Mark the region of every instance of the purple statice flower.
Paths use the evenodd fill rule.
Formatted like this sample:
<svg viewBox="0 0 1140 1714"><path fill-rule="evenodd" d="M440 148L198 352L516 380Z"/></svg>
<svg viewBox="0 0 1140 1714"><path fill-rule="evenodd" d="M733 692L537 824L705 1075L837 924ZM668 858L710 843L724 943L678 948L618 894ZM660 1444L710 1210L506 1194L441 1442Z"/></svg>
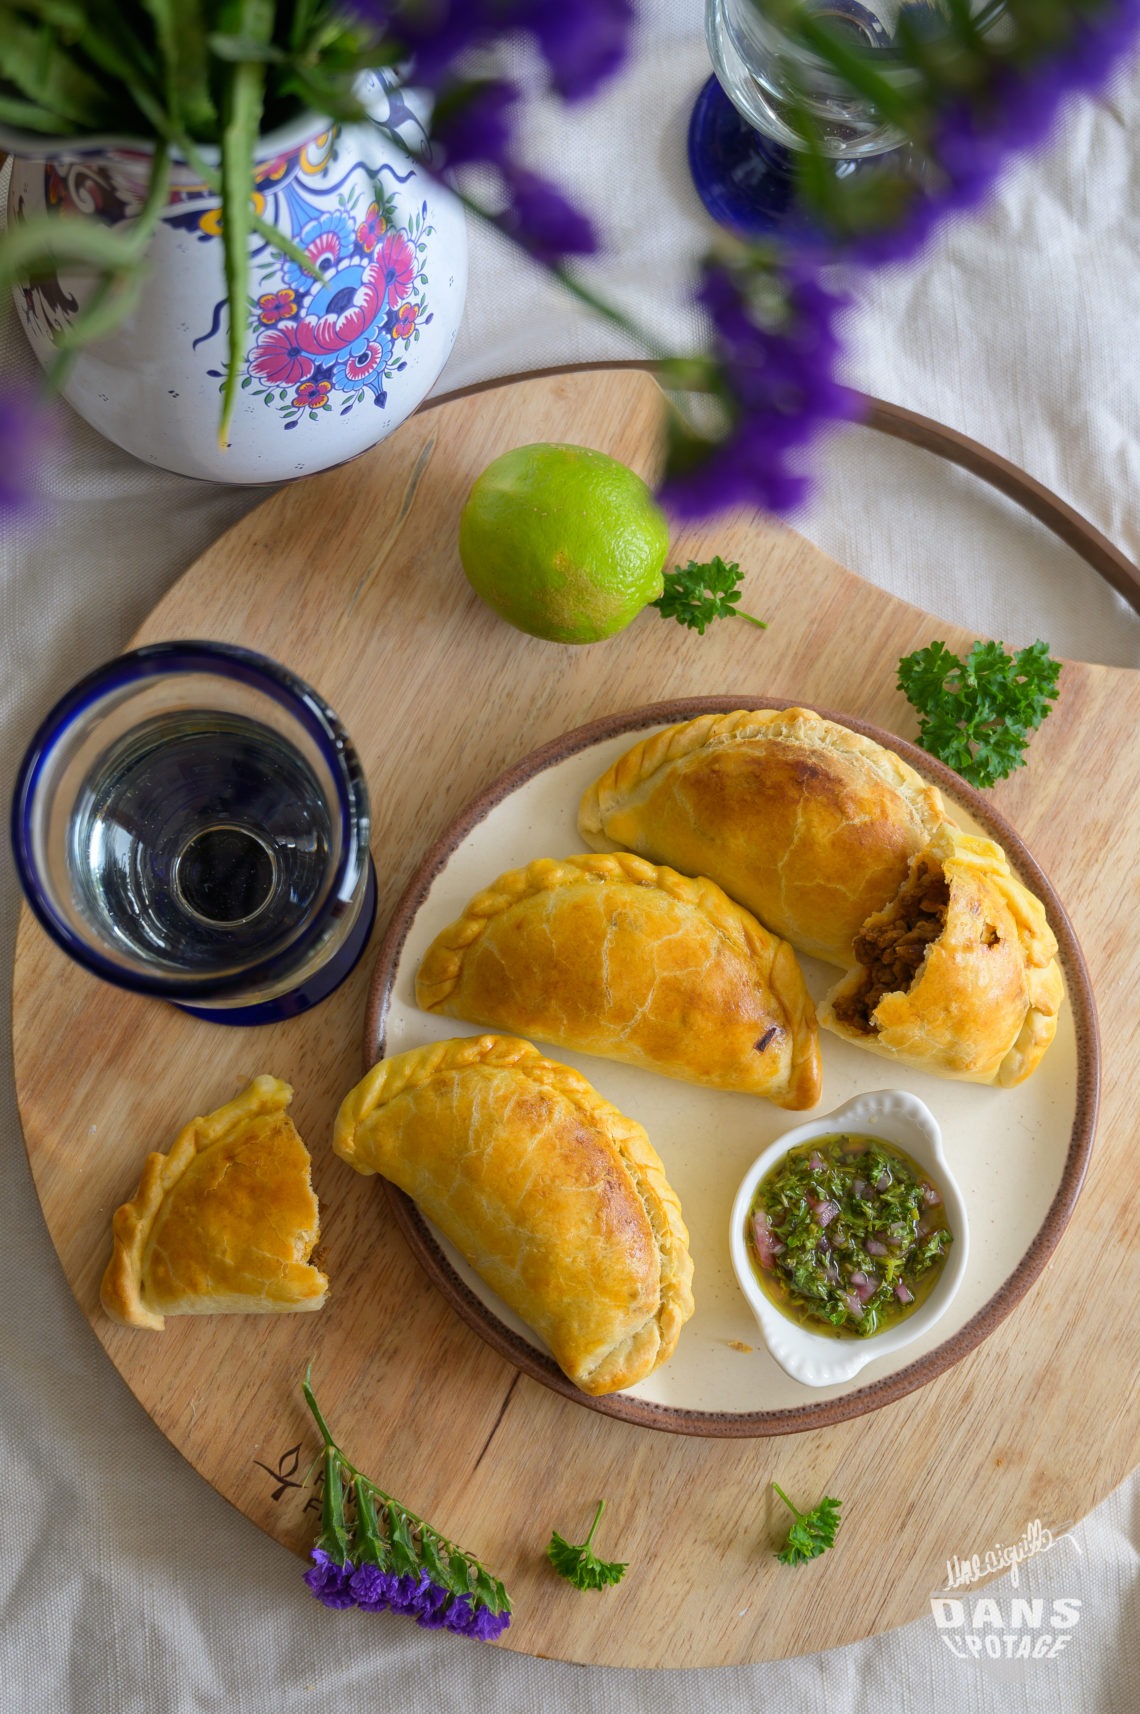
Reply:
<svg viewBox="0 0 1140 1714"><path fill-rule="evenodd" d="M342 1609L351 1607L357 1603L349 1586L354 1570L351 1560L340 1564L322 1548L315 1547L312 1551L313 1566L304 1573L304 1581L318 1601L329 1608Z"/></svg>
<svg viewBox="0 0 1140 1714"><path fill-rule="evenodd" d="M1133 50L1140 35L1140 0L1106 0L1093 11L1073 8L1068 36L1061 46L1032 60L993 57L980 85L968 95L949 94L932 117L928 154L932 163L902 214L889 227L860 234L842 248L846 259L870 267L915 256L934 229L947 215L976 208L990 193L1010 157L1042 144L1050 133L1068 96L1097 89L1126 54Z"/></svg>
<svg viewBox="0 0 1140 1714"><path fill-rule="evenodd" d="M592 94L625 62L634 20L633 0L525 0L514 8L534 38L549 67L554 89L568 102L575 102Z"/></svg>
<svg viewBox="0 0 1140 1714"><path fill-rule="evenodd" d="M702 447L687 441L683 460L666 474L660 497L676 517L696 517L734 505L749 505L775 512L789 511L805 499L808 484L789 456L813 440L825 426L857 415L859 397L837 381L834 372L841 348L835 325L848 300L825 287L806 261L789 264L774 278L782 299L780 314L752 302L738 273L715 261L706 264L696 297L712 321L719 392L728 417L728 431L722 439Z"/></svg>
<svg viewBox="0 0 1140 1714"><path fill-rule="evenodd" d="M446 166L450 169L481 162L501 166L508 164L511 144L513 140L511 111L521 95L516 85L502 79L489 79L484 81L464 83L442 92L433 117L432 140L442 148Z"/></svg>
<svg viewBox="0 0 1140 1714"><path fill-rule="evenodd" d="M45 456L53 438L53 421L49 407L29 389L20 388L0 393L0 520L31 510L42 504L40 481Z"/></svg>
<svg viewBox="0 0 1140 1714"><path fill-rule="evenodd" d="M364 1563L357 1567L350 1579L349 1588L355 1604L362 1610L370 1612L384 1611L392 1607L394 1590L398 1580L389 1572L383 1571L376 1564Z"/></svg>
<svg viewBox="0 0 1140 1714"><path fill-rule="evenodd" d="M531 35L547 64L553 88L565 101L576 101L591 94L620 67L626 56L634 22L633 0L528 0L351 0L352 8L361 19L381 33L390 33L404 43L414 58L414 79L418 85L435 89L452 73L457 62L474 49L495 46L504 36Z"/></svg>
<svg viewBox="0 0 1140 1714"><path fill-rule="evenodd" d="M511 167L503 174L509 200L505 209L496 218L496 223L538 262L555 267L571 255L593 254L599 247L591 222L575 208L551 182L525 169Z"/></svg>

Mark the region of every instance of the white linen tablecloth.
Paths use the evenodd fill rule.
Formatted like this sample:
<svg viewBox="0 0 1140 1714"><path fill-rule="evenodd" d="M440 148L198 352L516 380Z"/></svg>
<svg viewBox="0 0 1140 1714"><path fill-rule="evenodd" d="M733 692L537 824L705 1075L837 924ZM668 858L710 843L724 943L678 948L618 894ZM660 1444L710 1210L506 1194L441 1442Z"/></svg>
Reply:
<svg viewBox="0 0 1140 1714"><path fill-rule="evenodd" d="M570 1667L423 1631L399 1618L326 1612L305 1593L297 1561L236 1514L183 1462L125 1390L70 1296L40 1215L22 1146L9 1064L0 1094L0 1200L6 1227L0 1435L5 1504L0 1714L324 1713L642 1709L664 1714L779 1708L809 1713L891 1705L913 1714L959 1709L1064 1714L1134 1714L1140 1703L1137 1588L1140 1482L1135 1477L1076 1528L1073 1538L989 1590L1006 1616L1014 1594L1080 1601L1066 1651L1050 1661L976 1662L957 1658L930 1617L880 1638L801 1660L711 1671L634 1672ZM1104 100L1075 102L1049 151L1015 168L986 212L953 225L920 261L860 282L847 378L860 387L947 422L995 448L1053 488L1137 559L1140 522L1132 503L1140 456L1140 163L1140 71L1132 67ZM0 533L0 745L7 802L17 758L40 716L73 679L118 651L164 590L265 491L222 489L145 468L72 419L66 441L47 455L45 516ZM1010 503L938 460L856 427L835 438L821 459L821 489L797 526L854 570L940 615L1018 647L1041 635L1061 655L1140 667L1140 621L1093 572ZM711 230L686 177L684 139L690 102L707 73L698 0L650 0L632 66L600 99L573 113L542 107L527 121L532 153L599 215L609 252L592 273L682 350L696 337L685 285ZM474 230L466 322L438 390L555 363L631 354L631 349L493 236ZM31 378L32 361L12 320L0 333L3 380ZM10 968L19 897L10 862L4 863L0 908L5 965Z"/></svg>

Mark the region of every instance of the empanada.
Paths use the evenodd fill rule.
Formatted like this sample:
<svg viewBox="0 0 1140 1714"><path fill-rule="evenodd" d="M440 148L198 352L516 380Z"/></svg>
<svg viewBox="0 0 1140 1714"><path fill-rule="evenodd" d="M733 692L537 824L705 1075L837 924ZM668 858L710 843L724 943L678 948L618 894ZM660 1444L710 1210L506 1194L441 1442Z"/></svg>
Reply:
<svg viewBox="0 0 1140 1714"><path fill-rule="evenodd" d="M871 740L802 708L780 711L743 711L705 716L662 730L629 750L585 792L578 816L583 841L597 850L620 846L689 874L708 876L770 929L803 952L849 967L853 937L869 914L885 905L905 878L909 859L923 846L946 815L941 795L898 757Z"/></svg>
<svg viewBox="0 0 1140 1714"><path fill-rule="evenodd" d="M403 1053L377 1064L347 1096L336 1118L333 1149L361 1173L380 1172L408 1194L507 1304L545 1340L562 1369L580 1389L595 1396L633 1385L668 1358L693 1307L688 1239L679 1202L643 1129L604 1100L578 1072L547 1060L528 1042L487 1035L452 1040Z"/></svg>
<svg viewBox="0 0 1140 1714"><path fill-rule="evenodd" d="M537 860L505 875L471 901L462 917L439 935L423 959L416 983L417 1002L424 1008L720 1089L760 1094L787 1108L809 1107L818 1100L821 1078L814 1008L792 949L762 927L710 880L687 878L628 853Z"/></svg>
<svg viewBox="0 0 1140 1714"><path fill-rule="evenodd" d="M1056 956L1057 945L1039 900L1013 875L999 845L946 824L911 864L908 879L887 908L869 917L853 943L858 966L829 993L820 1022L847 1040L935 1074L1009 1087L1033 1072L1054 1036L1065 988Z"/></svg>
<svg viewBox="0 0 1140 1714"><path fill-rule="evenodd" d="M102 1307L117 1322L161 1331L166 1315L308 1311L322 1307L330 1282L308 1260L318 1239L318 1204L310 1184L310 1157L285 1109L294 1094L290 1086L271 1076L259 1076L233 1101L182 1128L168 1155L153 1153L147 1157L136 1195L113 1215L113 1255L102 1280Z"/></svg>

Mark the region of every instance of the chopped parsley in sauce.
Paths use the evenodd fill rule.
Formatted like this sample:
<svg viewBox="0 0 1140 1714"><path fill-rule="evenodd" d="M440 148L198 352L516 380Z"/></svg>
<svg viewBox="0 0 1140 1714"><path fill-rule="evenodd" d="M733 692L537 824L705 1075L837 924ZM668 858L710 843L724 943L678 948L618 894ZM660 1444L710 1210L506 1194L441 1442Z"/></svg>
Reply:
<svg viewBox="0 0 1140 1714"><path fill-rule="evenodd" d="M748 1248L760 1284L771 1301L791 1319L813 1331L843 1337L868 1337L902 1320L917 1308L934 1286L953 1240L938 1187L904 1151L876 1137L838 1132L792 1148L761 1180L748 1217Z"/></svg>

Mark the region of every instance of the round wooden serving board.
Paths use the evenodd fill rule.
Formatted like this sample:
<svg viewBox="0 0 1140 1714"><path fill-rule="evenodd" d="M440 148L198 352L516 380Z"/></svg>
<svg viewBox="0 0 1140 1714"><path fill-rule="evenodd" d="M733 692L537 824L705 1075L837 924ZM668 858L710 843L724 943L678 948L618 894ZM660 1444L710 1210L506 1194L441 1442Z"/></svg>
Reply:
<svg viewBox="0 0 1140 1714"><path fill-rule="evenodd" d="M1102 1009L1104 1092L1099 1134L1084 1192L1051 1263L993 1335L937 1381L868 1416L780 1438L715 1440L660 1433L586 1410L516 1372L447 1307L410 1254L378 1180L360 1178L330 1153L331 1121L358 1075L370 958L335 996L308 1016L263 1030L227 1030L104 986L65 959L25 911L17 945L14 997L16 1079L28 1150L49 1230L74 1292L115 1365L158 1426L205 1478L258 1525L301 1554L316 1533L311 1493L296 1486L316 1448L298 1384L309 1357L322 1406L352 1460L505 1578L517 1612L502 1646L558 1659L629 1667L739 1664L832 1647L918 1618L951 1559L1017 1538L1033 1518L1056 1531L1086 1513L1130 1471L1139 1437L1135 1359L1132 1093L1140 1076L1140 1025L1133 968L1140 838L1140 674L1070 662L1057 708L1031 745L1029 765L991 794L1056 886L1082 943ZM473 478L495 454L526 441L569 440L603 449L650 475L661 397L645 373L609 371L517 381L423 411L368 457L281 490L206 553L164 600L135 640L202 636L244 643L273 655L321 689L352 731L371 785L381 895L376 938L423 854L469 799L534 747L593 718L658 700L715 694L787 697L834 708L913 738L915 717L894 687L897 658L939 635L960 650L970 636L869 586L788 530L747 514L678 532L672 556L737 558L748 572L743 605L771 620L768 633L724 622L701 638L647 611L617 639L575 650L524 637L497 620L467 588L455 550L457 515ZM113 1208L134 1190L145 1154L265 1070L295 1085L294 1118L313 1155L331 1300L319 1316L187 1318L156 1334L112 1326L97 1303ZM555 1577L543 1555L552 1528L580 1541L599 1497L608 1500L601 1553L631 1562L621 1586L585 1597ZM805 1505L828 1493L844 1500L839 1548L807 1568L782 1568L771 1552L786 1525L771 1479Z"/></svg>

